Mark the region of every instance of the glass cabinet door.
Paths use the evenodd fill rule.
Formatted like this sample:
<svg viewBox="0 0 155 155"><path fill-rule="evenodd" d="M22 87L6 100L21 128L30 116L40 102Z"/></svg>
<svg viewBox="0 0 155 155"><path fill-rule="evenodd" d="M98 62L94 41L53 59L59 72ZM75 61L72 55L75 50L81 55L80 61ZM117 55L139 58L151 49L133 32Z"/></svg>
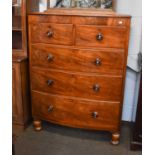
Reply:
<svg viewBox="0 0 155 155"><path fill-rule="evenodd" d="M112 0L28 0L28 11L29 13L34 12L43 12L51 8L69 8L67 9L72 8L96 8L107 9L112 8Z"/></svg>
<svg viewBox="0 0 155 155"><path fill-rule="evenodd" d="M49 0L35 0L31 1L33 0L28 0L27 5L28 5L27 10L28 8L28 13L37 12L43 12L49 9L50 7L50 2L54 4L59 0L51 0L53 1Z"/></svg>
<svg viewBox="0 0 155 155"><path fill-rule="evenodd" d="M22 49L22 6L21 4L22 0L12 0L12 49L18 50Z"/></svg>

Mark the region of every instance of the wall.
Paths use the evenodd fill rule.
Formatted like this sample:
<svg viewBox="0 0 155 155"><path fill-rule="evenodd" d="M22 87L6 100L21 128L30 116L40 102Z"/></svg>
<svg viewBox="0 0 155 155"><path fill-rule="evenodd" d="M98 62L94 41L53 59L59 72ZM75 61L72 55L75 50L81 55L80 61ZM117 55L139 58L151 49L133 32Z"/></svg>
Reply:
<svg viewBox="0 0 155 155"><path fill-rule="evenodd" d="M137 104L138 94L140 77L139 73L139 69L137 61L138 59L138 54L141 50L141 42L142 28L141 23L142 25L142 16L141 12L142 12L141 0L115 0L115 4L114 8L117 12L122 13L128 14L132 16L131 23L130 41L129 44L128 64L128 67L126 75L125 94L124 98L123 109L122 120L129 121L134 121L135 119L136 110Z"/></svg>

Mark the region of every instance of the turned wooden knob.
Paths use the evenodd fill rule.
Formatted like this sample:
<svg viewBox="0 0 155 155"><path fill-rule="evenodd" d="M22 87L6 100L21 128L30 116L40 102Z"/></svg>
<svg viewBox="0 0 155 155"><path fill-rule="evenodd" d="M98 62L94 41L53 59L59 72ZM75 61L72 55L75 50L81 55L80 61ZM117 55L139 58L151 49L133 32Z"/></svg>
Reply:
<svg viewBox="0 0 155 155"><path fill-rule="evenodd" d="M104 34L100 33L98 35L97 33L96 39L99 41L103 40L103 35Z"/></svg>
<svg viewBox="0 0 155 155"><path fill-rule="evenodd" d="M92 116L93 118L97 118L98 116L98 112L94 111L96 112L92 112Z"/></svg>
<svg viewBox="0 0 155 155"><path fill-rule="evenodd" d="M101 64L101 60L98 58L96 58L95 63L96 66L100 66Z"/></svg>
<svg viewBox="0 0 155 155"><path fill-rule="evenodd" d="M52 112L54 108L53 105L50 105L48 108L48 112Z"/></svg>
<svg viewBox="0 0 155 155"><path fill-rule="evenodd" d="M47 85L50 86L54 83L54 80L49 79L48 81L47 79Z"/></svg>
<svg viewBox="0 0 155 155"><path fill-rule="evenodd" d="M93 89L96 93L97 92L101 89L100 88L99 84L95 84L93 87Z"/></svg>
<svg viewBox="0 0 155 155"><path fill-rule="evenodd" d="M53 31L49 30L49 32L48 30L46 34L47 36L47 37L51 38L53 35L54 34Z"/></svg>
<svg viewBox="0 0 155 155"><path fill-rule="evenodd" d="M47 58L47 62L48 60L49 62L53 60L54 58L55 57L51 54L48 54Z"/></svg>

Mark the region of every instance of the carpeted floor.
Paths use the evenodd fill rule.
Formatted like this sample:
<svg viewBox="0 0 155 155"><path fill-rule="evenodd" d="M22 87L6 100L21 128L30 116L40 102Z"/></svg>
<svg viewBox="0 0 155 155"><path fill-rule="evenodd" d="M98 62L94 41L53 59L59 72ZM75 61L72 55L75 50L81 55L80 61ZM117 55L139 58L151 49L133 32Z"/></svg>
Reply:
<svg viewBox="0 0 155 155"><path fill-rule="evenodd" d="M32 125L25 130L24 132L19 134L16 141L15 147L16 155L140 155L143 153L140 151L130 151L130 129L128 125L124 124L122 127L122 134L120 143L118 146L114 146L109 143L111 135L107 132L97 132L85 130L76 129L59 126L43 122L43 130L40 132L35 132Z"/></svg>

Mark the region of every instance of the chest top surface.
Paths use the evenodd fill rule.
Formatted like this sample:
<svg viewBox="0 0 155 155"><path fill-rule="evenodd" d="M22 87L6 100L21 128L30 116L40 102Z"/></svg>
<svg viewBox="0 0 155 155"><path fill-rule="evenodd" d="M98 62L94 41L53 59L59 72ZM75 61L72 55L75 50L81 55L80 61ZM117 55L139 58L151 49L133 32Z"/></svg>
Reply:
<svg viewBox="0 0 155 155"><path fill-rule="evenodd" d="M78 8L80 9L76 8L69 9L65 8L51 8L53 9L49 9L43 12L32 12L28 14L31 15L38 15L36 14L41 15L63 15L67 16L65 15L72 16L87 16L102 17L124 17L128 18L132 17L130 15L118 14L118 13L113 11L110 9L96 9Z"/></svg>

